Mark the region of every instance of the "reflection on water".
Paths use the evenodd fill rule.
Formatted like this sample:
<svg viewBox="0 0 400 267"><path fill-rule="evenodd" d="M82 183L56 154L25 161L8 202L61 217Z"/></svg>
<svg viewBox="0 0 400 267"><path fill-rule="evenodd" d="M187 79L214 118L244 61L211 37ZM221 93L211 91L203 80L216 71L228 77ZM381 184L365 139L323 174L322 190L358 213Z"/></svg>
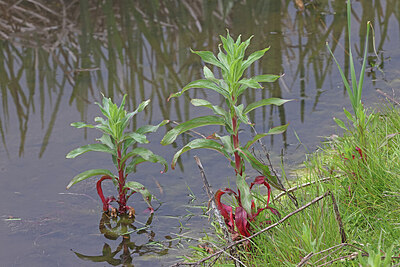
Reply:
<svg viewBox="0 0 400 267"><path fill-rule="evenodd" d="M108 214L104 213L103 214L99 224L99 229L106 239L113 240L122 239L121 243L113 251L109 244L105 243L102 250L102 255L96 256L88 256L74 251L76 256L83 260L95 262L106 262L113 266L117 266L122 264L125 266L132 266L132 260L135 255L142 256L148 254L156 254L161 256L168 253L168 249L163 246L160 242L155 242L155 233L147 228L152 223L153 213L149 218L143 227L137 228L134 224L134 219L129 218L126 216L115 218L111 218ZM147 242L142 245L138 245L133 241L131 241L131 236L132 232L138 235L147 235ZM169 248L173 243L169 242Z"/></svg>
<svg viewBox="0 0 400 267"><path fill-rule="evenodd" d="M377 99L374 89L378 88L392 95L399 87L398 79L400 71L400 0L360 0L353 3L352 44L347 43L346 14L344 1L305 1L305 10L300 12L292 0L267 0L164 1L94 0L56 1L28 0L17 1L1 0L0 5L0 93L1 97L0 118L0 176L13 178L0 180L0 192L2 203L7 203L0 216L9 215L23 218L39 216L48 205L57 210L65 210L66 214L75 214L67 209L70 199L59 199L58 192L64 192L65 186L74 174L99 163L106 165L108 161L95 155L88 161L69 162L64 159L66 152L95 137L89 132L82 133L69 128L72 121L91 121L96 114L92 103L99 100L101 92L119 102L121 95L128 94L126 106L130 109L147 98L152 100L146 114L135 119L133 127L166 119L182 122L205 111L190 106L188 99L200 95L217 104L223 101L211 93L201 90L192 91L183 98L166 102L167 97L189 82L201 78L201 62L189 49L217 51L220 34L225 34L227 27L233 37L242 34L245 39L254 34L251 49L257 50L267 46L271 47L265 57L251 68L249 76L262 73L285 74L278 82L267 84L265 90L249 91L241 97L243 102L252 102L259 98L277 97L297 99L281 107L267 107L251 114L251 120L257 123L257 132L265 131L274 126L291 122L287 133L267 140L273 153L277 154L283 146L287 151L287 158L296 163L304 159L302 151L296 149L297 140L293 132L297 132L302 142L308 146L315 147L321 135L329 135L334 131L332 117L341 115L342 107L349 104L339 76L325 45L327 41L349 77L349 71L346 52L351 44L359 59L363 50L367 20L372 21L376 35L376 47L378 58L374 57L373 45L369 46L369 63L365 86L365 100L368 105ZM185 182L199 195L203 194L196 167L191 165L191 154L184 159L180 169L160 177L150 168L139 170L137 174L154 193L162 187L165 195L159 192L164 204L158 212L163 215L183 216L186 211L176 207L185 201L187 190ZM211 181L216 187L227 182L226 166L221 166L216 156L205 153L201 154L208 176L220 177ZM111 259L127 247L131 253L136 250L131 241L123 239L121 246L104 246L103 253L110 255L118 251ZM170 160L175 149L160 147L159 136L155 136L150 149ZM157 236L165 236L171 232L170 225L160 219L157 223ZM79 193L96 194L83 185L76 189ZM7 262L14 262L13 255L0 255ZM83 201L79 208L96 204ZM90 223L81 221L88 231ZM12 236L0 241L5 245ZM243 134L249 136L249 129L244 129ZM49 246L44 245L43 251L49 250Z"/></svg>
<svg viewBox="0 0 400 267"><path fill-rule="evenodd" d="M74 106L83 120L87 119L87 106L103 92L110 97L128 93L131 106L149 97L155 100L153 106L164 118L177 117L179 121L187 119L190 115L189 104L176 101L172 104L165 101L169 94L199 76L200 62L188 52L189 48L196 50L216 50L218 37L227 26L234 34L254 35L257 43L272 46L268 56L259 64L253 67L252 72L286 74L280 83L268 84L267 89L260 92L249 92L243 101L251 101L260 97L283 97L283 90L298 90L300 119L304 121L308 84L313 84L314 92L308 92L313 95L312 109L315 110L324 89L327 76L331 75L332 58L326 53L325 42L332 42L332 50L336 51L346 33L345 6L339 1L315 1L308 4L303 12L296 11L292 1L269 0L271 1L192 1L189 5L186 1L146 2L120 1L116 4L109 0L103 2L82 0L69 3L42 3L34 1L1 2L2 17L0 25L0 54L2 109L0 120L0 133L5 150L10 110L16 112L20 138L19 155L23 155L30 116L40 114L43 131L39 158L44 154L53 129L67 83L73 88L67 94L69 104ZM363 50L366 22L372 19L378 39L377 48L380 52L388 41L389 20L399 19L399 1L376 1L361 1L353 13L359 29L359 43L356 47L357 54ZM262 113L262 121L268 122L269 128L275 119L272 115L274 107L270 107ZM277 108L280 125L286 123L285 106ZM349 45L344 37L344 45L337 53L344 54ZM149 120L153 119L153 111L149 112ZM348 75L348 61L344 67ZM383 65L384 59L382 53L380 60Z"/></svg>

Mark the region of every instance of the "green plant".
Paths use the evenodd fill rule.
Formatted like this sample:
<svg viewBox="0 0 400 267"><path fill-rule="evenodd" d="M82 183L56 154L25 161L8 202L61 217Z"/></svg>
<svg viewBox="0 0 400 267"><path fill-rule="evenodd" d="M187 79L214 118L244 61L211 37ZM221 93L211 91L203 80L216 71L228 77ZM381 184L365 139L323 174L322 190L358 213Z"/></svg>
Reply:
<svg viewBox="0 0 400 267"><path fill-rule="evenodd" d="M140 183L133 181L126 181L128 174L136 171L137 164L145 162L161 163L164 167L164 173L168 168L167 162L160 156L143 147L136 147L136 144L142 144L149 143L146 137L147 133L154 132L161 126L169 122L165 120L157 125L146 125L141 127L135 131L131 132L125 131L131 118L143 110L149 104L150 100L145 101L140 104L135 111L129 113L124 109L125 103L125 95L120 106L115 105L110 98L103 97L102 105L97 103L102 113L107 118L97 117L93 120L99 124L93 125L80 122L73 123L70 125L79 128L87 127L100 130L103 134L99 139L95 139L101 143L98 143L86 145L73 150L67 154L66 158L74 158L84 153L91 151L108 153L112 156L112 160L119 175L115 175L110 171L106 169L94 169L83 172L74 177L67 186L68 189L75 184L93 176L101 176L97 183L97 191L103 203L103 211L108 212L111 202L117 202L119 205L118 213L124 214L131 209L127 204L129 197L138 191L141 194L148 205L151 212L153 212L151 201L152 196L148 190ZM113 196L105 198L102 190L101 183L105 180L111 180L118 191L118 199Z"/></svg>
<svg viewBox="0 0 400 267"><path fill-rule="evenodd" d="M219 69L222 75L222 79L217 78L209 67L204 66L203 70L205 78L191 82L180 91L170 95L169 99L173 97L178 97L191 88L203 88L215 91L225 99L226 109L203 99L192 99L191 103L195 106L210 108L215 115L198 117L182 123L168 132L160 142L164 145L171 144L180 134L197 127L211 125L223 125L228 135L221 136L215 133L207 137L193 140L180 149L174 156L171 165L173 169L179 157L184 153L193 149L205 148L217 151L226 157L235 171L236 177L237 195L236 220L231 207L218 203L219 208L227 224L232 223L232 230L235 224L245 225L241 234L248 235L248 228L247 219L252 218L258 214L250 187L245 180L245 161L249 164L263 175L256 178L255 183L260 184L271 185L278 189L283 190L276 176L271 173L270 168L262 163L250 152L250 148L257 140L268 135L279 134L286 130L288 124L270 129L268 133L258 134L244 145L239 142L239 130L241 123L251 125L247 114L257 108L268 105L281 105L289 101L277 98L269 98L245 105L240 103L239 98L248 88L257 89L263 88L259 82L272 82L278 79L279 75L258 75L251 78L242 78L244 74L251 64L262 57L269 48L257 51L253 53L245 59L245 52L250 43L251 37L242 43L240 35L235 42L228 33L226 38L220 36L225 54L220 47L217 57L210 51L191 51L201 57L203 61ZM226 192L232 193L232 189L225 189ZM221 190L216 194L222 194Z"/></svg>
<svg viewBox="0 0 400 267"><path fill-rule="evenodd" d="M367 30L364 51L363 61L358 82L357 81L351 46L351 1L347 1L347 11L348 33L349 50L348 52L350 69L351 79L351 86L340 66L329 46L327 42L326 45L335 62L337 66L344 84L350 100L354 114L354 118L345 108L344 110L346 117L353 123L355 127L362 131L366 128L365 127L373 117L371 113L368 117L362 103L361 98L363 87L364 78L367 59L369 33L371 24L368 20L367 26ZM334 118L335 122L343 129L347 130L346 126L340 119Z"/></svg>

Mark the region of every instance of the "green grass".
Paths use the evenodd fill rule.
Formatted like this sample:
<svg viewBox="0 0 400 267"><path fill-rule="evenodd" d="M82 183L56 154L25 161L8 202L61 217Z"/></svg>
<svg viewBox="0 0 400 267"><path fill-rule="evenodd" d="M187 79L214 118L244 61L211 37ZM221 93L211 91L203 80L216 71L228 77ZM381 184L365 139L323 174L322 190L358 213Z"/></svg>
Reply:
<svg viewBox="0 0 400 267"><path fill-rule="evenodd" d="M308 156L304 168L296 172L298 189L294 191L300 207L328 191L332 192L336 200L347 238L346 245L342 245L340 231L334 210L332 200L329 196L292 216L276 227L251 239L251 244L247 247L243 245L238 246L239 258L246 266L297 266L305 256L313 253L305 266L332 266L390 266L400 263L399 255L400 251L400 110L388 105L372 113L374 118L367 126L361 139L357 130L350 126L343 136L328 141L316 152ZM283 217L297 209L285 196L273 202L273 206L279 210ZM269 225L264 222L273 218L273 223L277 221L269 212L259 216L252 229L253 234ZM234 266L233 261L223 254L214 266ZM191 259L199 259L209 254L197 251ZM210 238L209 243L215 242L219 248L224 247L223 241ZM339 257L347 257L356 251L359 255L338 262ZM306 187L298 186L308 182L315 183ZM328 181L318 182L323 178L331 177ZM363 158L355 148L361 148Z"/></svg>
<svg viewBox="0 0 400 267"><path fill-rule="evenodd" d="M365 132L361 144L355 129L350 128L343 136L325 143L322 149L310 157L301 173L299 184L315 181L325 177L331 177L331 181L316 184L296 190L296 194L301 206L330 189L337 201L347 237L347 243L356 246L365 252L351 246L346 246L340 249L318 254L318 252L341 244L341 238L331 199L327 197L303 211L296 214L280 225L274 228L266 234L262 234L253 239L250 251L242 253L241 259L247 266L297 266L305 255L314 253L308 262L312 266L318 266L343 256L349 255L354 252L359 252L359 256L352 260L338 261L333 264L340 266L389 266L391 261L383 262L384 257L393 253L398 257L400 250L400 111L390 106L386 106L374 113L374 119ZM279 203L274 203L284 216L295 209L288 201L283 200ZM363 155L362 159L356 148L360 148ZM400 263L399 259L394 259L392 263ZM265 225L253 231L261 230Z"/></svg>

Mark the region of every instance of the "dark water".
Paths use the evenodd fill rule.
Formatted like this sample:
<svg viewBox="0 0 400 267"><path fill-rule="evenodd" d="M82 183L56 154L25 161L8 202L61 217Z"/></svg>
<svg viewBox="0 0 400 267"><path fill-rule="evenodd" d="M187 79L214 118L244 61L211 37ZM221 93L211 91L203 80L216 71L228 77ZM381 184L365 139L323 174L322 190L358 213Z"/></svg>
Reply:
<svg viewBox="0 0 400 267"><path fill-rule="evenodd" d="M341 65L346 65L347 39L345 1L305 1L306 10L299 12L293 1L276 0L260 1L59 1L20 1L0 1L0 143L0 249L0 266L94 266L120 265L131 261L134 266L155 266L168 265L184 252L185 241L178 241L176 234L197 238L210 226L206 219L199 216L203 212L194 206L207 200L193 155L200 156L211 184L216 188L226 185L233 173L219 154L200 151L182 156L183 164L174 171L161 175L158 166L142 165L133 179L145 184L161 202L150 224L148 214L140 212L146 207L139 197L134 204L138 215L133 225L124 225L121 231L134 230L129 239L108 239L100 232L101 204L95 191L94 180L85 181L66 191L65 187L73 176L86 169L112 167L109 157L94 153L72 160L65 159L65 154L74 148L94 141L100 135L94 131L69 127L71 122L80 121L92 122L99 113L93 102L101 100L101 92L119 102L123 94L128 94L128 105L131 110L145 99L152 99L150 108L134 120L135 125L159 122L164 119L183 121L208 112L200 108L192 108L187 100L194 97L206 97L215 104L222 100L206 91L192 91L184 97L166 102L168 96L189 82L201 77L201 61L188 49L216 51L220 34L225 35L227 28L234 37L241 33L244 38L254 35L250 51L270 46L270 50L263 59L252 67L250 75L266 73L286 74L279 82L267 85L263 91L248 92L241 100L248 102L274 96L296 100L278 108L266 108L256 111L251 119L256 123L258 132L267 131L270 127L291 122L286 134L265 140L276 162L283 151L286 168L293 168L304 160L306 151L295 136L295 131L309 151L313 151L323 138L337 132L332 116L343 117L341 108L350 106L339 76L324 43L329 42ZM368 107L382 100L377 88L399 100L400 76L400 0L364 0L353 2L352 47L359 63L364 45L366 22L371 20L375 30L378 58L374 57L373 48L369 46L369 65L365 83L363 99ZM166 130L162 128L159 133L151 135L149 147L170 161L174 152L190 137L178 138L176 146L164 147L158 144ZM243 138L250 138L249 129L244 129ZM91 257L78 258L72 251ZM197 199L191 198L189 187Z"/></svg>

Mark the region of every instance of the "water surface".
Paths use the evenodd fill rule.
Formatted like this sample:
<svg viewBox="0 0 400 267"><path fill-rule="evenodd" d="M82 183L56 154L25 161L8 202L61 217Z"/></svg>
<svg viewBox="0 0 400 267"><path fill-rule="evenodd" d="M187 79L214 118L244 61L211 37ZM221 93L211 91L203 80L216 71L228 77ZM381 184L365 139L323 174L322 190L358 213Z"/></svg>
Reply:
<svg viewBox="0 0 400 267"><path fill-rule="evenodd" d="M134 120L134 126L149 123L155 124L165 119L181 122L200 115L207 115L209 111L190 106L189 98L204 97L217 105L222 99L206 90L191 91L183 97L166 102L167 97L191 81L201 78L202 62L189 49L217 51L220 34L225 35L227 28L235 38L241 33L244 39L254 35L249 52L271 46L265 57L251 68L249 75L268 73L285 75L277 82L265 85L265 90L249 91L241 101L248 102L270 97L279 97L296 100L281 107L267 107L254 112L251 118L256 124L258 132L266 131L273 126L290 123L287 133L264 140L277 164L282 153L287 169L294 168L305 159L305 145L311 153L324 137L338 132L332 117L343 118L342 109L350 105L338 72L325 46L327 41L348 75L346 51L352 45L357 63L361 62L367 20L372 21L376 36L376 57L370 40L368 65L363 100L368 107L383 100L376 88L398 99L400 84L400 0L361 0L353 3L352 44L347 42L345 1L306 1L306 9L301 13L292 1L271 0L265 1L150 1L136 3L132 1L47 1L0 1L0 178L0 234L0 250L1 266L89 266L120 265L124 262L137 266L168 265L184 252L185 241L176 241L177 234L197 238L209 224L200 209L189 205L205 203L207 200L193 155L199 155L213 188L224 186L234 175L224 160L216 153L201 151L184 155L178 169L161 175L159 166L143 165L132 179L144 183L160 202L151 223L146 226L149 215L141 212L146 207L140 197L134 199L138 214L129 239L108 240L98 229L102 218L101 203L95 191L95 180L85 181L66 191L65 187L73 176L87 169L113 167L109 157L91 152L74 160L65 159L65 155L74 148L92 142L100 135L94 131L71 128L69 123L77 121L92 122L99 113L95 102L101 100L101 92L119 102L124 94L128 94L128 106L131 110L145 99L152 99L149 109ZM176 149L189 140L190 136L178 138L174 147L163 147L159 143L166 129L162 129L157 133L149 136L150 148L170 161ZM250 130L244 127L242 139L251 138ZM80 259L72 251L88 256L100 256ZM205 134L222 129L199 129ZM110 195L113 188L106 187Z"/></svg>

